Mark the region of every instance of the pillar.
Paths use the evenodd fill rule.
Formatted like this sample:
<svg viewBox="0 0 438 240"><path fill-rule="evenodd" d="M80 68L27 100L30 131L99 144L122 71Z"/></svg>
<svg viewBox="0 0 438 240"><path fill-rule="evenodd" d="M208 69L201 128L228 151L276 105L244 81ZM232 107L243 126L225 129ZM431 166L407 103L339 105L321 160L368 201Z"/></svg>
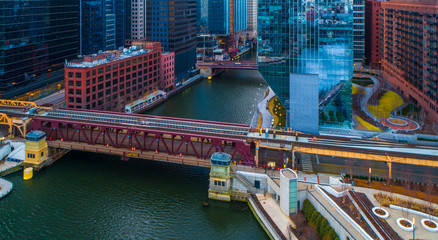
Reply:
<svg viewBox="0 0 438 240"><path fill-rule="evenodd" d="M256 142L256 150L255 159L256 167L258 167L259 163L259 144L260 143Z"/></svg>

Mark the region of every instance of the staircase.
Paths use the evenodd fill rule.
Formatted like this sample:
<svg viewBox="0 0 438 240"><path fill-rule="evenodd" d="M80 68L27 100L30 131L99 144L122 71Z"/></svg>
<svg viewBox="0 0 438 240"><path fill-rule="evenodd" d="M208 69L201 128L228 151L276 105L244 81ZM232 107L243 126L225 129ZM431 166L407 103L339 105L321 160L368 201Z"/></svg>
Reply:
<svg viewBox="0 0 438 240"><path fill-rule="evenodd" d="M248 190L251 194L255 194L257 191L257 189L251 184L250 184L246 178L238 173L239 172L236 172L233 177L236 177L244 186L248 188Z"/></svg>
<svg viewBox="0 0 438 240"><path fill-rule="evenodd" d="M309 154L301 154L301 158L302 170L305 172L309 173L313 173L313 170L311 158Z"/></svg>

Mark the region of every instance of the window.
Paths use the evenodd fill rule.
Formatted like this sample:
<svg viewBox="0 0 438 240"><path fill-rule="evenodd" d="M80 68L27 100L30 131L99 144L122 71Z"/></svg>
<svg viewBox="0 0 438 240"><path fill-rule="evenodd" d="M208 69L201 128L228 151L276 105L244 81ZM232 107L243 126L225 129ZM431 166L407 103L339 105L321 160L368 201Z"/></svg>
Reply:
<svg viewBox="0 0 438 240"><path fill-rule="evenodd" d="M68 92L70 94L74 94L74 89L69 89Z"/></svg>
<svg viewBox="0 0 438 240"><path fill-rule="evenodd" d="M73 72L68 72L68 76L69 78L73 78L74 75Z"/></svg>
<svg viewBox="0 0 438 240"><path fill-rule="evenodd" d="M76 74L76 78L81 78L81 73L80 72L76 72L75 76Z"/></svg>
<svg viewBox="0 0 438 240"><path fill-rule="evenodd" d="M86 77L90 77L90 72L88 70L86 73Z"/></svg>
<svg viewBox="0 0 438 240"><path fill-rule="evenodd" d="M111 66L106 66L105 68L105 72L107 72L111 71Z"/></svg>
<svg viewBox="0 0 438 240"><path fill-rule="evenodd" d="M102 74L103 72L103 68L99 68L98 70L98 74Z"/></svg>
<svg viewBox="0 0 438 240"><path fill-rule="evenodd" d="M76 81L76 87L81 87L81 81Z"/></svg>

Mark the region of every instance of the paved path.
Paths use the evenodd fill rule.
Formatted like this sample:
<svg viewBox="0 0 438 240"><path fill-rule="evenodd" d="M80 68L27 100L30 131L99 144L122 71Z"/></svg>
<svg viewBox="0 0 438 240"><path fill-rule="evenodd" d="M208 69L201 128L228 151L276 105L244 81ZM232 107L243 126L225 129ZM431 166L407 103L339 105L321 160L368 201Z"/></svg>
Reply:
<svg viewBox="0 0 438 240"><path fill-rule="evenodd" d="M371 76L368 76L374 83L372 87L364 87L359 85L353 84L357 87L366 91L366 94L361 98L360 103L361 108L363 112L373 119L374 121L378 121L378 118L371 113L368 108L367 104L369 100L374 93L380 86L380 82L375 78Z"/></svg>
<svg viewBox="0 0 438 240"><path fill-rule="evenodd" d="M434 233L426 231L421 225L421 221L424 217L405 212L403 212L400 210L391 209L387 207L382 207L390 213L389 217L386 221L398 234L398 235L404 239L412 239L412 232L403 231L397 226L396 219L401 217L406 218L412 220L415 216L415 224L416 228L415 233L415 239L426 239L431 240L438 239L438 233ZM383 191L372 189L360 187L353 187L358 192L365 193L374 206L381 206L373 196L374 193ZM393 192L393 196L399 197L408 200L412 200L419 203L426 203L428 202L418 199L410 198L406 196L394 193ZM438 208L438 204L432 204L433 208ZM388 194L388 192L384 192L384 193Z"/></svg>
<svg viewBox="0 0 438 240"><path fill-rule="evenodd" d="M263 100L259 102L258 107L258 109L260 113L262 116L262 128L270 128L272 127L272 123L273 117L269 111L268 108L268 103L271 98L275 97L275 94L269 86L268 90L269 92L268 94Z"/></svg>
<svg viewBox="0 0 438 240"><path fill-rule="evenodd" d="M277 226L284 235L284 236L288 236L288 227L293 224L289 217L284 214L281 210L277 201L268 194L267 194L265 198L262 194L258 194L256 195L261 205Z"/></svg>

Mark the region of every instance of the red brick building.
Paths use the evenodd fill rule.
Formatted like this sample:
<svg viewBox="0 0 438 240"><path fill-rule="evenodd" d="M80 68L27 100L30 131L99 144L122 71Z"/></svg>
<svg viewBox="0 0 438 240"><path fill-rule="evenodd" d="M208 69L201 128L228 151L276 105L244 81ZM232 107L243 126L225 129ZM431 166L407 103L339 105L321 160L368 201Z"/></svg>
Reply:
<svg viewBox="0 0 438 240"><path fill-rule="evenodd" d="M383 28L382 23L382 11L381 6L382 0L367 0L365 4L365 52L366 62L371 68L376 69L380 69L382 58L382 32Z"/></svg>
<svg viewBox="0 0 438 240"><path fill-rule="evenodd" d="M384 49L382 65L383 74L386 80L401 93L419 106L427 117L438 124L438 57L437 53L438 47L438 0L393 0L390 2L382 2L384 25L383 36L384 34Z"/></svg>
<svg viewBox="0 0 438 240"><path fill-rule="evenodd" d="M161 43L155 42L138 41L132 43L132 47L121 50L107 51L102 53L85 56L81 59L68 62L65 65L65 96L66 106L70 108L89 109L119 111L124 111L125 105L144 96L146 94L158 90L168 91L174 87L174 53L163 53Z"/></svg>

